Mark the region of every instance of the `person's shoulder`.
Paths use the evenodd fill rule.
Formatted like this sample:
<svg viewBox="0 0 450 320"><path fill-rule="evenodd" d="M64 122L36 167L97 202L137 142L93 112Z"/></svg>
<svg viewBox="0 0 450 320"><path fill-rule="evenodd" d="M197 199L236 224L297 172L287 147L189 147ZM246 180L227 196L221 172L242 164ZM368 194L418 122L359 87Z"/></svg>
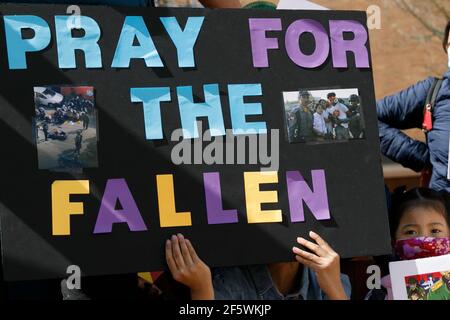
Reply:
<svg viewBox="0 0 450 320"><path fill-rule="evenodd" d="M418 81L415 83L411 85L406 89L405 88L406 91L411 90L412 90L417 93L417 91L421 91L428 92L432 85L436 80L438 78L431 76L430 76L426 78Z"/></svg>
<svg viewBox="0 0 450 320"><path fill-rule="evenodd" d="M426 84L430 83L429 84L433 83L437 78L438 80L438 77L430 76L426 78L419 81L418 83L422 83Z"/></svg>

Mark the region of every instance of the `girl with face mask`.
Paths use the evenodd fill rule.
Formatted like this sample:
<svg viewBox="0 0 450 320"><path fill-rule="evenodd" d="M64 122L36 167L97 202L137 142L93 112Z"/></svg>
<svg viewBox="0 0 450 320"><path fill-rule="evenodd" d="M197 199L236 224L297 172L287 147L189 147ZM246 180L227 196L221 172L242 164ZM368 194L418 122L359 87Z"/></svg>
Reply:
<svg viewBox="0 0 450 320"><path fill-rule="evenodd" d="M390 222L393 250L393 256L391 260L410 260L450 254L450 226L448 210L448 195L439 193L431 189L423 188L416 188L404 193L400 195L394 195L392 205L390 212ZM392 292L389 274L381 279L382 288L373 290L367 295L366 299L373 300L377 300L381 299L392 300Z"/></svg>

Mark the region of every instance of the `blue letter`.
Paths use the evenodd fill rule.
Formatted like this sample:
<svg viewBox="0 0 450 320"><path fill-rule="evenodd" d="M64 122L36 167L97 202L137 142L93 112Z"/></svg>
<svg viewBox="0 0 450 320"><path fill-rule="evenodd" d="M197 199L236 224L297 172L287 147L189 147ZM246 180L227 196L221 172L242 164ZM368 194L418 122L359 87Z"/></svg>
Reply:
<svg viewBox="0 0 450 320"><path fill-rule="evenodd" d="M51 38L50 30L46 21L39 17L30 15L22 15L12 16L8 15L4 17L5 31L9 64L10 69L27 69L26 52L36 52L44 49L49 45ZM22 39L22 29L28 29L28 28L34 31L34 37L30 39Z"/></svg>
<svg viewBox="0 0 450 320"><path fill-rule="evenodd" d="M192 86L177 87L177 92L179 103L179 107L183 132L183 137L186 139L198 138L197 117L208 117L210 131L212 136L216 136L225 135L225 131L220 100L218 84L211 84L207 85L204 85L204 89L205 103L194 103L193 100Z"/></svg>
<svg viewBox="0 0 450 320"><path fill-rule="evenodd" d="M180 67L195 67L194 53L193 49L198 37L201 28L205 17L189 17L185 26L184 31L182 31L175 17L161 17L160 19L173 42L177 49L178 63Z"/></svg>
<svg viewBox="0 0 450 320"><path fill-rule="evenodd" d="M162 123L161 119L160 102L165 101L171 101L170 92L170 87L160 87L158 88L130 88L131 100L133 102L142 102L144 110L144 118L146 137L147 140L163 139Z"/></svg>
<svg viewBox="0 0 450 320"><path fill-rule="evenodd" d="M80 26L85 32L84 37L73 38L72 35L72 16L55 16L55 23L57 42L58 60L60 68L76 68L75 50L82 50L85 55L86 68L101 68L102 66L101 51L98 42L101 35L101 31L96 21L89 17L85 16L79 16Z"/></svg>
<svg viewBox="0 0 450 320"><path fill-rule="evenodd" d="M130 60L134 58L138 58L145 59L146 67L163 67L163 64L143 19L141 16L127 16L125 19L112 64L112 68L129 68ZM133 46L134 38L136 37L140 45L138 46Z"/></svg>
<svg viewBox="0 0 450 320"><path fill-rule="evenodd" d="M244 103L243 96L258 96L262 95L261 84L238 84L234 85L228 85L228 91L229 97L231 118L233 130L233 134L263 134L267 133L266 124L265 122L246 122L246 115L257 115L262 114L262 107L260 103Z"/></svg>

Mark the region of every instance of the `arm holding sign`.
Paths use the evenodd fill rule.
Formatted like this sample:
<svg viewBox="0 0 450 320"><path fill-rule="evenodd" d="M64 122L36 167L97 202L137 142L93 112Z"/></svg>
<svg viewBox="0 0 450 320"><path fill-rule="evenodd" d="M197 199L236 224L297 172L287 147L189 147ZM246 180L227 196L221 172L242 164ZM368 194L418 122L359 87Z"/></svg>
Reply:
<svg viewBox="0 0 450 320"><path fill-rule="evenodd" d="M427 145L423 142L414 140L399 130L414 128L421 128L423 117L423 110L425 103L427 94L431 86L433 79L428 77L427 79L416 84L394 95L386 97L377 102L377 111L379 123L379 136L381 144L381 150L384 155L396 162L418 172L429 165L429 151Z"/></svg>
<svg viewBox="0 0 450 320"><path fill-rule="evenodd" d="M288 294L292 288L301 287L297 295L302 295L301 299L313 299L348 300L350 293L350 285L346 276L340 274L340 260L338 254L319 236L311 231L310 235L317 243L311 242L299 237L298 242L315 253L313 254L297 248L293 248L298 263L292 262L278 263L276 268L270 268L271 265L259 265L217 268L213 281L210 268L198 257L191 243L180 234L166 241L166 259L173 278L190 289L192 300L204 300L221 299L230 300L279 299Z"/></svg>

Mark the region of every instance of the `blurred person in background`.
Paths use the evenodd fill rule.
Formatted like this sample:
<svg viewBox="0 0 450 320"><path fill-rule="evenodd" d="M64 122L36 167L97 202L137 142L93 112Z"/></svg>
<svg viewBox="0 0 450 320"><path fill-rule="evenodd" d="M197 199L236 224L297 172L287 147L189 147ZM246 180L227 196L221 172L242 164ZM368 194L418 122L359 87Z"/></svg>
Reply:
<svg viewBox="0 0 450 320"><path fill-rule="evenodd" d="M392 160L415 171L430 171L431 175L428 186L438 191L443 190L450 194L450 181L447 177L448 173L449 144L450 130L450 56L449 49L450 41L449 36L450 20L445 29L443 43L443 48L448 57L447 63L449 68L444 75L440 88L437 92L434 106L429 117L432 125L428 129L426 142L414 140L401 131L405 129L422 128L425 123L425 106L428 94L433 91L433 86L436 80L431 76L393 95L383 98L377 102L377 111L379 123L379 135L382 153Z"/></svg>

